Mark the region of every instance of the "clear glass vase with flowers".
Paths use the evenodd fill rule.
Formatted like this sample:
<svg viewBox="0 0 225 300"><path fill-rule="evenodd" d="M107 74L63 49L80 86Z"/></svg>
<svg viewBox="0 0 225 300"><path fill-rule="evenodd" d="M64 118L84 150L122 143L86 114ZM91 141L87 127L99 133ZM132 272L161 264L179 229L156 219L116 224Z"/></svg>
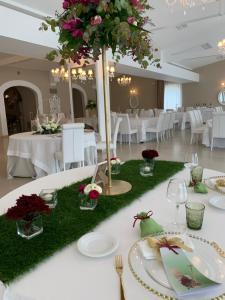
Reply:
<svg viewBox="0 0 225 300"><path fill-rule="evenodd" d="M17 225L17 234L26 239L30 239L39 234L43 232L42 218L42 214L50 213L50 208L45 203L43 199L35 194L27 196L23 195L17 200L16 205L8 209L6 216L8 219L15 220Z"/></svg>
<svg viewBox="0 0 225 300"><path fill-rule="evenodd" d="M146 150L142 151L142 156L144 160L144 164L143 162L140 166L140 175L145 177L152 176L153 176L153 174L155 163L155 158L159 156L158 152L155 150L148 149L150 150Z"/></svg>
<svg viewBox="0 0 225 300"><path fill-rule="evenodd" d="M81 210L94 210L98 203L98 200L102 192L102 188L98 185L94 183L92 183L85 185L81 185L79 188L80 207Z"/></svg>
<svg viewBox="0 0 225 300"><path fill-rule="evenodd" d="M118 157L115 157L111 158L111 174L116 175L118 175L120 172L121 161Z"/></svg>

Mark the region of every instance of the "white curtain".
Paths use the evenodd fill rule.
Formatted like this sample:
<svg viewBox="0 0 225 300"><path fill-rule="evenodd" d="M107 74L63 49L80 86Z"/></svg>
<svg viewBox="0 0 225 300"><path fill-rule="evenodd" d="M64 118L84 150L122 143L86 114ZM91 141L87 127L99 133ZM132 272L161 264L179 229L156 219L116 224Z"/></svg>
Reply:
<svg viewBox="0 0 225 300"><path fill-rule="evenodd" d="M164 110L169 109L177 109L177 107L181 107L182 105L182 84L166 82L165 84L164 95Z"/></svg>

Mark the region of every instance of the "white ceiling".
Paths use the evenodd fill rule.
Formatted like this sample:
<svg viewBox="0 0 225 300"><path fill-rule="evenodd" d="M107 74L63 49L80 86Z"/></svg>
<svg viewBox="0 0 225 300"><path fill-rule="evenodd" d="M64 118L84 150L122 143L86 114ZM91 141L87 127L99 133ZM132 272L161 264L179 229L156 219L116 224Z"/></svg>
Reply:
<svg viewBox="0 0 225 300"><path fill-rule="evenodd" d="M154 46L160 49L163 61L188 68L193 69L216 62L225 58L218 53L217 44L219 40L225 38L225 0L210 0L210 3L206 4L204 9L200 6L195 7L187 10L185 16L182 8L177 4L173 11L165 4L166 0L149 0L150 5L155 8L150 12L150 16L155 26L146 25L150 31L151 29ZM56 9L60 10L63 0L12 0L0 1L0 5L3 2L9 6L17 6L19 10L29 10L40 15L53 15Z"/></svg>

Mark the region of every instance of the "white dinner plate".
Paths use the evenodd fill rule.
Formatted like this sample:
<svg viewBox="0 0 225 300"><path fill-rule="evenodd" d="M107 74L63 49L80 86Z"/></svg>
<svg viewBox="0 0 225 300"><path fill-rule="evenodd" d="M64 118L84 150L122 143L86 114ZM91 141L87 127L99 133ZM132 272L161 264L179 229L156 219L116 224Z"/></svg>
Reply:
<svg viewBox="0 0 225 300"><path fill-rule="evenodd" d="M225 196L215 196L211 198L210 197L209 203L213 206L217 208L225 210Z"/></svg>
<svg viewBox="0 0 225 300"><path fill-rule="evenodd" d="M92 232L87 234L86 234L79 239L77 243L78 250L85 256L98 258L103 257L109 255L115 251L118 248L119 242L117 239L109 235L97 232Z"/></svg>
<svg viewBox="0 0 225 300"><path fill-rule="evenodd" d="M190 235L191 242L192 242L194 247L194 251L190 254L188 254L188 257L198 270L204 274L209 278L216 281L221 283L210 289L203 290L198 294L198 298L196 298L196 294L185 296L185 299L192 300L205 300L214 299L218 296L224 293L225 287L225 261L206 240ZM177 298L176 293L172 289L169 283L165 272L163 266L161 262L154 259L145 259L139 251L138 242L136 242L131 248L129 254L129 265L130 269L134 276L141 285L156 294L159 292L168 297L171 297L171 299Z"/></svg>

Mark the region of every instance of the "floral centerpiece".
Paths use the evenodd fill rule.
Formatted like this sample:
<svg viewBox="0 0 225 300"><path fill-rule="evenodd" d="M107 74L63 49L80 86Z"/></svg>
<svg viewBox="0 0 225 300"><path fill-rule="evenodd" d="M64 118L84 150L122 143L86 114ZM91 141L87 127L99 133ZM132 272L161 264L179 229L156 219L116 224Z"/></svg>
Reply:
<svg viewBox="0 0 225 300"><path fill-rule="evenodd" d="M79 196L81 201L80 204L80 209L83 210L94 210L97 205L99 197L102 192L102 188L98 185L94 183L90 183L92 184L85 185L81 185L79 188Z"/></svg>
<svg viewBox="0 0 225 300"><path fill-rule="evenodd" d="M50 27L52 31L58 33L58 39L60 46L59 50L53 50L46 56L50 60L54 60L59 54L62 59L60 63L64 64L68 59L76 63L81 64L82 58L86 64L91 60L97 61L104 47L111 48L113 55L117 61L123 56L127 55L132 56L133 60L138 62L142 67L146 68L149 62L159 67L159 59L154 57L154 52L158 50L153 48L149 33L144 27L149 20L146 15L146 11L151 9L147 0L64 0L62 4L63 12L61 13L56 12L55 18L48 17L45 22L42 23L41 30L46 30Z"/></svg>
<svg viewBox="0 0 225 300"><path fill-rule="evenodd" d="M121 161L118 157L112 157L111 160L111 173L115 175L119 174L120 173L120 169Z"/></svg>
<svg viewBox="0 0 225 300"><path fill-rule="evenodd" d="M153 172L155 163L154 159L159 156L158 152L155 150L148 149L150 150L146 150L142 151L142 156L145 162L140 166L140 174L145 177L149 176L153 176Z"/></svg>
<svg viewBox="0 0 225 300"><path fill-rule="evenodd" d="M46 123L42 123L44 124L37 123L37 129L35 133L38 134L53 134L60 133L62 129L61 130L61 126L56 120L56 122L52 120L51 120Z"/></svg>
<svg viewBox="0 0 225 300"><path fill-rule="evenodd" d="M36 195L37 194L33 194L28 196L23 195L16 201L16 205L8 209L6 216L9 219L17 221L17 234L25 238L29 239L39 234L43 231L42 220L42 214L50 213L50 209L45 203L42 198Z"/></svg>

